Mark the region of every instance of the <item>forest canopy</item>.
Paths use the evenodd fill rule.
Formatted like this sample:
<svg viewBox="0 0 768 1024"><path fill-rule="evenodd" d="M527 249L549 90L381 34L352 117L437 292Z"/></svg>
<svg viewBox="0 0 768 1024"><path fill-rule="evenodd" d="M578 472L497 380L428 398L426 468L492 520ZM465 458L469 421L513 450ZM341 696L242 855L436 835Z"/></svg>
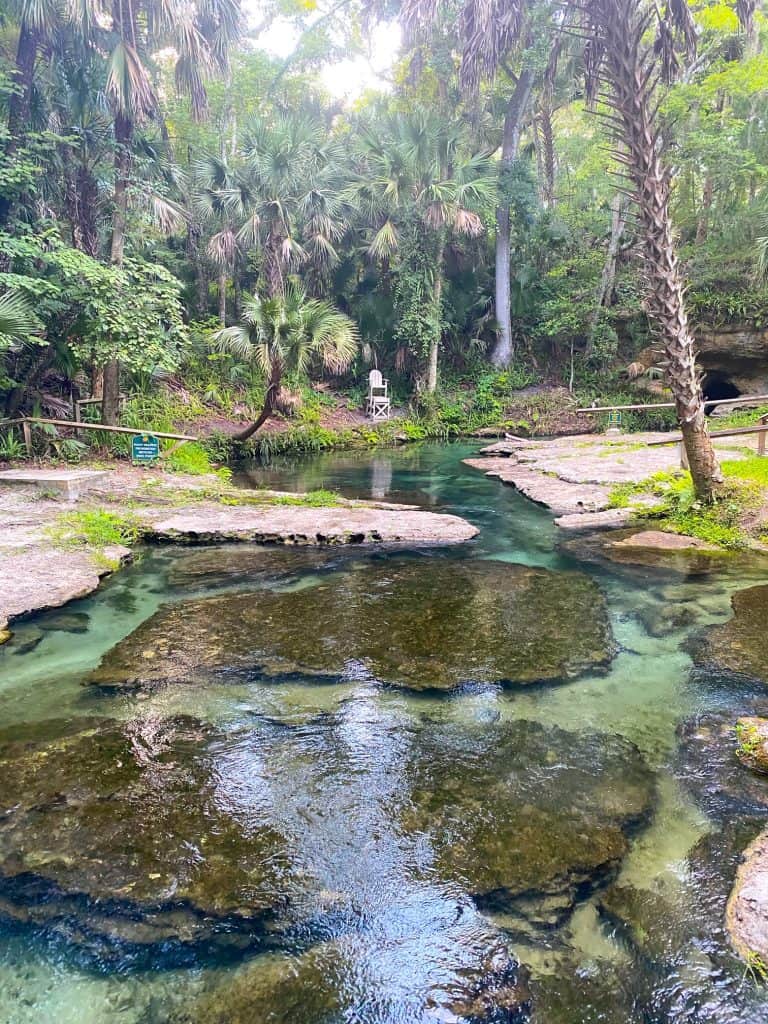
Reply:
<svg viewBox="0 0 768 1024"><path fill-rule="evenodd" d="M469 381L473 407L490 416L513 390L548 380L587 397L625 391L633 377L655 378L660 360L636 190L627 171L626 135L616 136L616 92L598 33L584 49L599 3L352 0L195 1L89 0L82 4L13 0L0 21L0 397L5 417L24 411L60 416L74 396L103 395L103 422L117 421L119 394L189 394L205 408L250 417L290 410L324 378L354 404L373 365L391 379L394 397L417 414L458 421L456 388ZM658 9L658 27L647 20L642 0L619 0L616 11L638 21L641 45L653 36L663 44L652 85L655 148L668 196L671 237L693 329L768 325L768 225L765 18L755 1L679 3ZM394 56L378 75L360 72L379 56L383 38ZM323 307L322 344L305 323Z"/></svg>

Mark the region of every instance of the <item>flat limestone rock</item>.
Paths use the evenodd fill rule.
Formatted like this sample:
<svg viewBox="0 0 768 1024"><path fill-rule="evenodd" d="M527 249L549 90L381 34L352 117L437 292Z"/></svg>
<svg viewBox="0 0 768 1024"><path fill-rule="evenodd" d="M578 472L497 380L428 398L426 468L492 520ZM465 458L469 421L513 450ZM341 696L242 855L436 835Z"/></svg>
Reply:
<svg viewBox="0 0 768 1024"><path fill-rule="evenodd" d="M166 517L151 517L150 539L165 542L190 543L206 543L223 540L281 544L415 544L422 545L463 543L475 537L479 530L461 517L410 508L351 506L308 507L284 505L271 507L201 505L176 511Z"/></svg>
<svg viewBox="0 0 768 1024"><path fill-rule="evenodd" d="M508 457L485 456L480 458L463 460L465 464L482 471L488 476L496 477L505 483L513 486L532 501L550 509L558 515L600 512L609 506L612 486L590 483L574 483L562 480L555 475L542 472Z"/></svg>
<svg viewBox="0 0 768 1024"><path fill-rule="evenodd" d="M764 830L748 847L744 852L726 908L726 924L730 940L739 955L749 963L757 957L763 965L768 964L768 830Z"/></svg>
<svg viewBox="0 0 768 1024"><path fill-rule="evenodd" d="M612 529L623 527L629 525L633 512L629 509L605 509L605 511L573 513L559 516L555 518L555 525L568 532L589 530Z"/></svg>
<svg viewBox="0 0 768 1024"><path fill-rule="evenodd" d="M736 592L731 599L733 613L732 618L722 625L712 627L702 634L690 648L695 664L704 665L713 664L722 669L746 675L768 683L768 585L759 585Z"/></svg>
<svg viewBox="0 0 768 1024"><path fill-rule="evenodd" d="M653 777L636 746L621 738L596 734L574 734L528 721L519 721L460 736L447 729L432 729L420 748L412 774L411 804L403 813L404 830L424 833L429 839L437 872L469 889L481 906L516 911L547 927L563 922L579 895L610 874L627 851L632 830L646 819L653 805Z"/></svg>
<svg viewBox="0 0 768 1024"><path fill-rule="evenodd" d="M98 588L102 578L112 570L107 567L110 561L120 564L129 561L132 553L125 547L117 546L104 549L105 560L96 561L87 551L41 545L30 550L0 551L0 631L11 620L36 612L63 606L69 601L87 596Z"/></svg>
<svg viewBox="0 0 768 1024"><path fill-rule="evenodd" d="M646 578L649 569L659 574L707 575L735 557L734 553L708 546L694 538L683 538L660 531L640 530L635 527L619 528L612 530L602 530L598 529L577 531L570 529L568 538L562 542L561 547L571 555L581 560L597 564L626 567L627 571L639 574ZM696 545L688 546L686 540L696 541ZM677 545L682 538L682 546Z"/></svg>
<svg viewBox="0 0 768 1024"><path fill-rule="evenodd" d="M586 671L604 668L613 658L614 645L604 598L596 584L587 576L491 561L459 562L437 558L388 560L335 576L309 589L280 592L264 590L166 605L106 655L89 680L102 686L136 688L257 675L278 677L300 673L321 679L360 678L361 672L388 684L416 690L452 690L468 682L522 684L565 681Z"/></svg>
<svg viewBox="0 0 768 1024"><path fill-rule="evenodd" d="M186 717L163 719L149 716L126 723L92 719L62 728L59 722L5 732L0 738L0 911L7 917L69 933L68 918L77 919L77 943L104 951L121 944L139 949L162 945L204 945L229 951L252 943L288 892L296 870L290 837L257 809L245 823L218 793L217 752L222 739L213 729Z"/></svg>
<svg viewBox="0 0 768 1024"><path fill-rule="evenodd" d="M225 586L254 582L261 584L279 583L283 585L297 581L306 573L331 571L360 556L348 547L318 548L240 544L217 544L208 546L185 547L173 553L168 566L166 578L172 588L185 588Z"/></svg>
<svg viewBox="0 0 768 1024"><path fill-rule="evenodd" d="M737 738L736 755L743 764L757 772L768 773L768 719L757 716L742 716L736 723L735 729Z"/></svg>
<svg viewBox="0 0 768 1024"><path fill-rule="evenodd" d="M695 537L656 530L640 530L620 540L613 541L610 546L615 549L635 549L652 550L659 553L672 552L721 552L722 548Z"/></svg>

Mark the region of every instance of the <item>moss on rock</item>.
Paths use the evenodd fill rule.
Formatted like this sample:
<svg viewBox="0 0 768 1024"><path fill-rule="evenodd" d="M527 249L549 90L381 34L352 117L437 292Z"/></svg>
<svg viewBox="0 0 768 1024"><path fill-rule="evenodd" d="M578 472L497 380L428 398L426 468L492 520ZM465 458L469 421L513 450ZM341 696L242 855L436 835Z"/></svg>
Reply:
<svg viewBox="0 0 768 1024"><path fill-rule="evenodd" d="M467 682L523 684L564 681L588 670L607 666L615 651L604 598L596 584L586 576L489 561L460 563L440 558L385 561L333 577L310 589L281 592L264 590L167 605L107 654L91 677L91 682L114 687L158 686L173 682L203 681L215 674L260 674L275 676L300 673L331 680L366 673L387 684L418 690L451 690Z"/></svg>

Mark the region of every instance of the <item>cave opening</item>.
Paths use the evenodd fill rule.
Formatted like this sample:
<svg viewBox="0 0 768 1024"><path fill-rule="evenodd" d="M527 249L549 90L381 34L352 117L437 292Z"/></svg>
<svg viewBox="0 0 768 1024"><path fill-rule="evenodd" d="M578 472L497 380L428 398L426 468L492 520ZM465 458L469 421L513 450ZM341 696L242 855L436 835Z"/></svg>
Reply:
<svg viewBox="0 0 768 1024"><path fill-rule="evenodd" d="M723 374L715 373L705 374L702 385L704 400L716 402L740 397L741 392L729 378ZM709 405L706 410L708 416L718 407L714 405Z"/></svg>

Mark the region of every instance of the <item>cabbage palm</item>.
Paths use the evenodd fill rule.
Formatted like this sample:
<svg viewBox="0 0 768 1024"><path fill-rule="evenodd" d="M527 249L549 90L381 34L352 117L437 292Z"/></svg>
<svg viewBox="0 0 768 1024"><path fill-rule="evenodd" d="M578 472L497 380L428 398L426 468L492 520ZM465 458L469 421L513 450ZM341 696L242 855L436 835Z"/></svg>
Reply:
<svg viewBox="0 0 768 1024"><path fill-rule="evenodd" d="M407 116L393 116L386 125L361 133L362 168L357 180L347 192L347 197L367 221L372 234L367 253L376 260L390 261L400 249L402 235L415 223L420 249L428 254L432 289L427 302L430 307L428 317L432 325L427 345L427 391L434 392L437 385L438 354L441 337L441 312L446 250L452 236L478 237L484 230L483 214L492 210L496 189L496 181L486 154L468 154L460 134L429 113L418 110Z"/></svg>
<svg viewBox="0 0 768 1024"><path fill-rule="evenodd" d="M283 114L269 121L256 121L245 134L243 164L221 194L229 219L237 224L236 243L242 251L259 247L262 255L262 276L266 293L271 297L283 294L289 274L306 264L322 275L338 262L336 247L345 230L343 215L339 169L341 162L338 142L330 138L326 124L310 116Z"/></svg>
<svg viewBox="0 0 768 1024"><path fill-rule="evenodd" d="M355 356L359 341L357 327L353 321L327 301L310 298L299 284L290 282L282 293L262 299L255 295L243 304L241 325L225 328L215 333L213 343L217 350L230 353L239 359L257 366L264 375L267 385L263 406L258 418L245 430L236 436L236 440L245 441L253 435L273 413L280 394L283 377L288 372L304 373L313 361L334 374L343 371Z"/></svg>
<svg viewBox="0 0 768 1024"><path fill-rule="evenodd" d="M12 0L11 11L18 21L19 31L13 74L14 89L10 95L8 103L7 136L5 143L6 157L12 157L30 127L35 67L39 50L44 41L49 39L61 22L62 6L54 0ZM0 226L7 222L11 207L11 199L7 196L0 196Z"/></svg>
<svg viewBox="0 0 768 1024"><path fill-rule="evenodd" d="M40 325L27 301L20 295L13 291L6 291L0 298L0 351L15 347L25 342L29 337L40 329Z"/></svg>

